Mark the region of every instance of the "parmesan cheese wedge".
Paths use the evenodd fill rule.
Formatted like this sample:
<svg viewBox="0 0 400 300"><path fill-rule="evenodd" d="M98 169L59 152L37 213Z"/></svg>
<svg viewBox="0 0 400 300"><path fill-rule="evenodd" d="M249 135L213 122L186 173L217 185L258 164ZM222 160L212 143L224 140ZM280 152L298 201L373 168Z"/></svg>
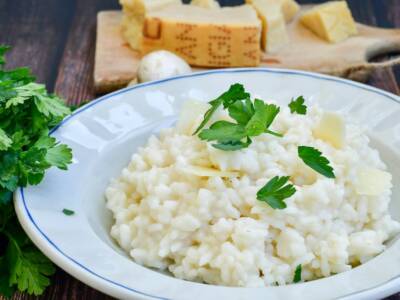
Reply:
<svg viewBox="0 0 400 300"><path fill-rule="evenodd" d="M300 6L296 1L292 0L267 0L265 4L267 7L277 5L281 8L281 12L283 13L284 18L287 23L293 20L295 16L299 11L300 10ZM251 4L255 1L253 0L246 0L246 3Z"/></svg>
<svg viewBox="0 0 400 300"><path fill-rule="evenodd" d="M318 138L327 142L334 146L334 147L339 148L343 147L345 141L346 129L344 121L342 117L336 113L330 112L324 112L319 122L313 130L313 134L315 138Z"/></svg>
<svg viewBox="0 0 400 300"><path fill-rule="evenodd" d="M228 178L239 177L240 173L239 172L227 171L222 171L217 169L205 167L195 166L187 166L182 170L185 172L189 174L201 177L219 177Z"/></svg>
<svg viewBox="0 0 400 300"><path fill-rule="evenodd" d="M293 20L296 15L299 11L300 10L300 6L296 1L292 0L280 0L282 3L282 11L284 15L286 22L289 22Z"/></svg>
<svg viewBox="0 0 400 300"><path fill-rule="evenodd" d="M381 194L385 191L391 188L392 184L391 185L392 176L390 173L373 168L363 168L358 170L357 174L356 185L356 190L357 194L361 195L376 196Z"/></svg>
<svg viewBox="0 0 400 300"><path fill-rule="evenodd" d="M229 7L224 7L220 9L208 9L191 5L168 5L163 8L152 11L147 14L143 31L142 54L162 49L176 53L191 65L195 66L212 67L257 66L260 62L260 44L261 24L254 9L248 5Z"/></svg>
<svg viewBox="0 0 400 300"><path fill-rule="evenodd" d="M285 21L282 11L281 4L273 2L269 0L252 0L252 4L262 22L262 30L261 43L262 49L268 52L275 52L288 43L289 39L286 28Z"/></svg>
<svg viewBox="0 0 400 300"><path fill-rule="evenodd" d="M209 9L219 9L220 7L219 2L218 2L214 0L193 0L189 3L192 5L201 7Z"/></svg>
<svg viewBox="0 0 400 300"><path fill-rule="evenodd" d="M139 50L141 45L142 34L143 28L143 23L147 12L158 9L171 4L181 4L181 0L120 0L120 4L122 5L123 15L121 24L121 28L122 34L124 38L129 44L132 49Z"/></svg>
<svg viewBox="0 0 400 300"><path fill-rule="evenodd" d="M344 40L353 35L357 34L357 30L356 25L346 1L334 1L319 5L305 13L300 19L301 23L315 33L316 35L325 40L332 43L336 43Z"/></svg>
<svg viewBox="0 0 400 300"><path fill-rule="evenodd" d="M180 112L178 122L176 127L178 132L179 133L188 135L192 135L200 124L203 119L205 113L210 107L209 103L198 101L193 100L185 101Z"/></svg>

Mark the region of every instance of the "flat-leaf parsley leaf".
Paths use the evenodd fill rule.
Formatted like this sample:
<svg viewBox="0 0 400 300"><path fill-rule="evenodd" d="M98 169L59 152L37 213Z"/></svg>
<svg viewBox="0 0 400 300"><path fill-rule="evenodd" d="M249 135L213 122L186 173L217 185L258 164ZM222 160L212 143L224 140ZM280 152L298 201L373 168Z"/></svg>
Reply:
<svg viewBox="0 0 400 300"><path fill-rule="evenodd" d="M301 281L302 269L302 265L300 264L298 265L297 266L295 270L293 279L293 283L297 283Z"/></svg>
<svg viewBox="0 0 400 300"><path fill-rule="evenodd" d="M317 172L329 178L335 178L335 175L328 159L322 155L322 153L318 150L312 147L304 146L299 146L298 149L298 156L302 159L304 163Z"/></svg>
<svg viewBox="0 0 400 300"><path fill-rule="evenodd" d="M54 274L55 268L51 262L40 252L34 247L29 245L29 242L19 242L15 239L11 238L7 249L6 256L11 266L9 284L12 285L16 284L19 290L28 292L29 294L40 295L50 283L48 276Z"/></svg>
<svg viewBox="0 0 400 300"><path fill-rule="evenodd" d="M202 130L199 134L200 139L209 141L216 140L220 142L225 142L233 140L240 140L246 137L246 131L244 126L239 124L232 123L227 121L222 120L214 123L207 129Z"/></svg>
<svg viewBox="0 0 400 300"><path fill-rule="evenodd" d="M280 110L280 108L273 104L267 104L263 101L259 99L255 99L254 104L254 111L255 111L253 115L246 125L246 131L249 136L257 136L265 132L269 126L270 126Z"/></svg>
<svg viewBox="0 0 400 300"><path fill-rule="evenodd" d="M282 176L284 177L275 176L263 187L257 192L257 200L265 202L268 204L274 209L283 209L287 207L286 202L285 204L284 199L291 197L296 191L295 187L291 184L287 184L288 180L289 180L289 176Z"/></svg>
<svg viewBox="0 0 400 300"><path fill-rule="evenodd" d="M237 121L238 124L245 125L249 122L254 113L254 106L252 102L249 98L248 98L243 101L238 101L234 103L228 107L229 116L236 121Z"/></svg>
<svg viewBox="0 0 400 300"><path fill-rule="evenodd" d="M289 104L290 105L288 105L292 114L295 113L299 114L304 115L307 113L307 106L304 104L305 100L303 96L300 96L295 99L293 98Z"/></svg>

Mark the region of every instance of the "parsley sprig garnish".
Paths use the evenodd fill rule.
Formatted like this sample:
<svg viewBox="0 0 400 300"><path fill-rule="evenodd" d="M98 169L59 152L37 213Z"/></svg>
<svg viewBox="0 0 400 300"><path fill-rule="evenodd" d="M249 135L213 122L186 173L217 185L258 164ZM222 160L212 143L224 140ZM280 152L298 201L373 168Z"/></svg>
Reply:
<svg viewBox="0 0 400 300"><path fill-rule="evenodd" d="M302 265L300 264L298 265L297 266L295 270L293 279L293 283L297 283L301 281L302 269Z"/></svg>
<svg viewBox="0 0 400 300"><path fill-rule="evenodd" d="M296 191L295 187L291 184L287 184L289 180L289 176L279 177L280 176L275 176L263 187L257 192L257 200L265 202L274 209L283 209L287 207L286 203L283 201L287 198L291 197Z"/></svg>
<svg viewBox="0 0 400 300"><path fill-rule="evenodd" d="M198 133L205 126L212 116L222 104L225 109L237 101L240 100L249 98L250 94L245 91L243 85L237 83L230 86L229 90L225 92L221 95L208 103L212 106L205 114L203 120L199 126L194 133L194 135Z"/></svg>
<svg viewBox="0 0 400 300"><path fill-rule="evenodd" d="M322 153L318 150L312 147L304 146L299 146L298 149L298 156L302 159L304 163L317 172L329 178L335 178L335 175L328 159L322 155Z"/></svg>
<svg viewBox="0 0 400 300"><path fill-rule="evenodd" d="M212 146L218 149L226 151L233 151L242 149L248 147L252 142L251 137L257 136L266 133L281 137L281 134L271 131L269 128L280 111L279 107L273 104L268 104L259 99L251 100L250 95L241 84L236 83L230 87L230 89L217 98L208 103L212 106L205 114L202 122L193 134L198 134L199 138L206 141L216 141ZM280 177L276 176L269 181L257 194L257 199L265 202L275 209L282 209L286 208L285 199L291 197L296 191L295 187L291 184L287 184L289 177ZM322 155L320 151L312 147L304 146L298 146L298 155L303 161L307 165L319 173L329 178L335 178L333 170L328 159ZM214 114L221 105L228 110L229 116L237 123L229 121L223 120L214 122L209 128L205 129L204 128ZM291 113L306 114L307 110L304 97L300 96L290 101L289 106Z"/></svg>
<svg viewBox="0 0 400 300"><path fill-rule="evenodd" d="M10 70L4 70L5 59L4 55L10 47L0 46L0 241L0 294L10 297L17 290L36 295L40 295L50 283L49 276L56 272L53 264L33 245L20 226L16 217L12 203L12 193L20 186L35 185L40 183L44 177L46 170L54 166L65 170L72 160L72 153L70 147L58 143L55 138L48 136L49 130L60 122L71 111L58 96L47 93L44 85L35 83L29 69L21 68Z"/></svg>
<svg viewBox="0 0 400 300"><path fill-rule="evenodd" d="M248 147L252 142L251 138L262 134L267 133L277 136L283 136L278 133L273 132L269 128L279 112L279 107L273 104L267 104L260 99L250 100L250 94L245 91L244 87L240 84L233 84L228 91L224 93L216 99L208 103L212 106L205 114L203 121L193 134L198 134L200 139L208 141L216 141L212 146L220 150L231 151L242 149ZM237 123L226 121L218 121L214 123L207 129L203 129L206 124L221 104L227 110L230 116Z"/></svg>
<svg viewBox="0 0 400 300"><path fill-rule="evenodd" d="M298 114L305 115L307 112L307 106L304 104L305 100L303 96L300 96L295 99L293 98L289 104L290 105L288 105L292 114L296 113Z"/></svg>

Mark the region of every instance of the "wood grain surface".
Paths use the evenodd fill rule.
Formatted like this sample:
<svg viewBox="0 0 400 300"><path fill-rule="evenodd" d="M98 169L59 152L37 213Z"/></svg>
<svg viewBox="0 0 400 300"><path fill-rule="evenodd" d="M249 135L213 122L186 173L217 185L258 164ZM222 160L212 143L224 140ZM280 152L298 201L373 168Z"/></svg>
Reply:
<svg viewBox="0 0 400 300"><path fill-rule="evenodd" d="M92 77L94 56L96 15L99 10L118 9L117 0L0 0L0 44L7 44L14 47L8 56L8 67L29 66L40 82L46 83L49 89L54 91L71 103L78 103L85 100L90 100L95 97ZM400 28L400 0L348 0L350 6L357 21L370 25L391 28ZM63 299L67 300L86 299L112 299L80 282L59 269L52 279L52 284L41 297L35 297L24 294L17 294L11 299ZM399 85L400 81L400 67L383 69L373 73L368 83L384 90L400 95ZM240 4L241 0L220 0L221 4ZM322 0L298 0L300 4L325 2ZM400 299L400 293L387 298L391 300Z"/></svg>

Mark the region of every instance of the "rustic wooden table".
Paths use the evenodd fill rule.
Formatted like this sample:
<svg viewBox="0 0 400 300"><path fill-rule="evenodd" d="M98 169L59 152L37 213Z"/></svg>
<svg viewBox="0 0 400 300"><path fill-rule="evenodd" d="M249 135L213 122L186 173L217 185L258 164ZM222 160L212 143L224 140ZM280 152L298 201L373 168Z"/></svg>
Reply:
<svg viewBox="0 0 400 300"><path fill-rule="evenodd" d="M9 67L22 66L29 66L37 76L38 81L46 83L49 90L53 90L69 102L75 104L95 98L93 90L92 76L95 47L95 33L96 13L101 10L118 8L117 0L0 0L0 44L7 44L14 47L8 57ZM384 27L400 27L400 0L348 0L357 21L367 24ZM70 276L62 270L58 270L56 274L52 279L52 286L47 289L43 296L39 297L17 294L12 299L94 299L98 300L111 298L89 287ZM399 85L400 81L400 67L381 70L372 74L369 84L400 95ZM241 0L221 0L221 4L238 4ZM324 0L297 0L301 3L320 3ZM387 299L400 299L400 294L393 296Z"/></svg>

